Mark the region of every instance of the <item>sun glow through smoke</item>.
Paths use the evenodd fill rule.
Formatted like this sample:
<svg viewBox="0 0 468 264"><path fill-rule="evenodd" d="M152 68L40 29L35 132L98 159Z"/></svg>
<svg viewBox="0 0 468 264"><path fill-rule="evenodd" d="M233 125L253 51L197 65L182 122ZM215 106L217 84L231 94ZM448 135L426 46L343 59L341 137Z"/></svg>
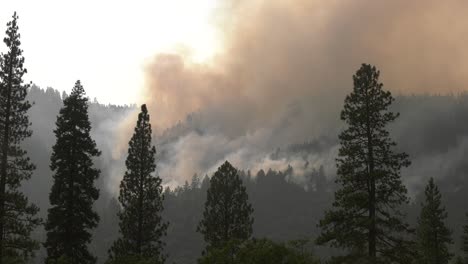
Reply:
<svg viewBox="0 0 468 264"><path fill-rule="evenodd" d="M22 34L22 44L25 54L28 71L28 79L44 88L48 86L61 90L70 91L76 79L81 79L90 97L95 97L101 102L123 104L140 102L139 94L143 84L143 68L156 53L177 53L182 55L188 60L197 63L207 63L221 48L218 33L213 23L212 16L217 4L215 0L201 0L112 1L108 0L100 1L87 0L76 2L53 0L38 1L28 0L6 1L0 10L0 29L4 31L6 22L10 20L14 11L18 12L20 18L19 22Z"/></svg>

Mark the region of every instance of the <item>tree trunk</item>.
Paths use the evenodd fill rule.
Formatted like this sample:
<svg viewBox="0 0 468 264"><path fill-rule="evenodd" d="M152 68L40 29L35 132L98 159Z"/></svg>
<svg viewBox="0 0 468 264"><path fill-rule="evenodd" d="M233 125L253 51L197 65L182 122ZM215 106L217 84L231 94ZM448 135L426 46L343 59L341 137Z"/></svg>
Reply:
<svg viewBox="0 0 468 264"><path fill-rule="evenodd" d="M138 193L138 208L139 206L138 211L139 216L138 219L137 249L137 253L140 257L142 253L141 247L142 249L142 244L143 222L143 196L144 192L143 187L144 176L145 170L144 172L145 160L145 136L143 132L145 132L143 130L141 134L140 159L140 167Z"/></svg>
<svg viewBox="0 0 468 264"><path fill-rule="evenodd" d="M373 152L373 140L370 119L371 112L369 108L369 103L370 99L368 94L366 94L367 99L366 106L366 114L367 118L366 123L366 127L368 155L368 180L369 202L368 208L369 212L369 220L368 243L368 252L369 256L374 262L376 255L376 209L375 202L376 204L375 189L374 161Z"/></svg>
<svg viewBox="0 0 468 264"><path fill-rule="evenodd" d="M376 213L375 202L376 204L375 197L375 179L373 174L374 170L374 165L372 153L372 147L369 147L369 181L370 185L369 200L369 219L370 223L369 230L369 255L372 259L376 257Z"/></svg>

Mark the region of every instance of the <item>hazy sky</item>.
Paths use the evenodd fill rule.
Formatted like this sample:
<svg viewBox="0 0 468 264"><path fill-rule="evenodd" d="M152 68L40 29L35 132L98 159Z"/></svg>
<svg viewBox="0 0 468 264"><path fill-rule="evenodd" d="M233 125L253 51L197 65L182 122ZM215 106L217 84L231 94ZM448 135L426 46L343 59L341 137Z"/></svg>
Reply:
<svg viewBox="0 0 468 264"><path fill-rule="evenodd" d="M160 52L174 52L181 53L196 61L203 61L212 56L219 48L217 33L213 25L212 14L216 4L215 0L185 0L111 1L105 0L95 1L91 0L73 1L46 0L42 1L32 0L3 0L0 9L0 28L2 39L7 25L14 11L18 11L20 32L22 37L22 45L28 71L27 79L44 88L49 86L61 90L70 91L75 81L80 78L91 98L96 97L100 102L121 104L139 102L139 92L143 85L143 68L148 59ZM5 50L3 42L0 51Z"/></svg>

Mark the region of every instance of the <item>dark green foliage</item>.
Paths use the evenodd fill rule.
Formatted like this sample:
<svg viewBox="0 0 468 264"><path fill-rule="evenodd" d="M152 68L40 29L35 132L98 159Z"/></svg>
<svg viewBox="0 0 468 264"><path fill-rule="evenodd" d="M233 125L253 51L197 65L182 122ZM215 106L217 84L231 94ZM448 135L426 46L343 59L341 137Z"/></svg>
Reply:
<svg viewBox="0 0 468 264"><path fill-rule="evenodd" d="M202 216L210 180L208 176L204 176L198 187L192 187L186 190L182 189L180 186L172 190L166 188L164 195L164 219L168 220L170 224L165 241L166 241L166 251L168 255L167 263L193 263L199 257L200 253L203 249L203 236L195 230ZM195 186L198 180L195 175L192 180Z"/></svg>
<svg viewBox="0 0 468 264"><path fill-rule="evenodd" d="M99 219L98 215L93 209L93 202L99 198L99 191L93 184L98 178L100 173L98 169L93 168L93 158L100 155L95 142L90 136L91 125L88 116L88 100L85 96L85 92L81 84L77 81L70 95L64 100L64 104L57 119L55 132L56 138L56 143L53 147L50 167L53 172L53 183L49 198L51 207L48 211L48 217L46 225L47 239L44 245L47 250L47 263L55 263L59 258L66 259L72 263L96 263L96 258L89 253L87 246L91 239L91 230L97 226Z"/></svg>
<svg viewBox="0 0 468 264"><path fill-rule="evenodd" d="M447 264L452 256L449 252L448 246L452 243L451 232L445 225L445 221L447 217L447 213L444 206L442 206L441 195L438 188L435 184L433 178L431 178L425 190L425 202L422 203L422 207L420 215L418 219L417 236L418 262L426 264Z"/></svg>
<svg viewBox="0 0 468 264"><path fill-rule="evenodd" d="M210 185L207 192L207 199L205 203L205 208L202 219L197 227L197 231L203 234L205 242L207 243L207 249L223 247L226 242L233 240L243 241L250 238L252 234L252 225L254 221L252 217L253 209L248 200L248 196L237 169L233 167L227 160L216 172L210 180Z"/></svg>
<svg viewBox="0 0 468 264"><path fill-rule="evenodd" d="M153 263L163 263L166 257L163 252L164 243L162 239L166 234L168 224L163 221L161 216L163 208L163 199L161 181L160 177L153 175L156 168L155 159L156 149L151 143L152 133L149 114L147 110L146 105L142 105L134 133L129 143L128 156L126 162L127 170L120 185L120 193L119 198L122 208L119 214L120 222L119 224L121 237L115 242L110 250L110 259L116 259L132 256L149 260Z"/></svg>
<svg viewBox="0 0 468 264"><path fill-rule="evenodd" d="M22 182L30 179L35 166L31 163L26 151L22 149L21 145L24 140L32 135L29 119L27 113L32 105L26 100L29 84L23 84L23 75L28 71L23 67L24 59L20 45L20 36L17 22L18 16L14 13L12 20L7 23L7 29L4 41L8 50L0 55L0 138L1 142L0 179L0 263L6 263L12 260L26 261L39 246L38 242L30 238L31 233L42 221L35 216L39 210L37 206L28 202L28 198L20 191Z"/></svg>
<svg viewBox="0 0 468 264"><path fill-rule="evenodd" d="M206 255L199 259L198 264L235 264L239 263L246 264L268 264L272 263L295 264L315 264L320 262L313 256L311 252L303 250L303 244L297 245L299 243L276 243L267 239L254 239L241 242L233 240L226 243L224 247L220 248L215 248L208 251Z"/></svg>
<svg viewBox="0 0 468 264"><path fill-rule="evenodd" d="M468 198L468 179L465 175L467 170L466 151L455 151L464 146L459 141L468 134L468 123L463 120L468 120L468 93L455 94L457 95L397 95L391 109L403 113L392 126L391 134L400 146L411 151L411 159L418 163L428 165L431 171L425 166L420 167L423 172L437 173L438 185L443 196L449 216L446 222L448 227L454 231L453 236L458 242L455 249L460 249L460 240L461 232L457 232L465 223L466 202ZM311 188L312 192L305 191L303 183L294 184L287 175L285 181L270 177L265 169L266 178L258 182L256 177L252 177L252 181L243 180L248 192L250 202L255 210L253 216L255 220L253 227L253 237L267 237L279 242L303 236L315 237L317 229L315 224L325 208L331 205L331 194L323 194L324 188ZM59 93L51 89L43 90L33 85L28 93L28 100L35 102L29 113L34 135L23 144L32 160L38 165L31 180L24 183L22 189L28 197L47 212L48 198L46 194L50 188L50 179L48 169L49 155L45 155L55 139L49 128L53 126L62 103ZM193 198L194 191L190 190L177 195L172 190L170 199L165 197L163 218L171 223L168 230L166 251L170 254L167 263L191 263L198 258L203 246L203 237L194 229L201 218L206 191L198 198ZM107 128L105 131L94 130L96 134L116 136L120 132L107 126L109 120L116 120L134 110L134 106L125 107L91 104L89 108L89 115L92 124L102 124L99 129ZM105 214L117 215L109 210L102 214L99 226L112 236L106 237L100 234L96 235L90 248L103 259L107 258L107 251L116 237L118 227L116 217L112 220L113 224L104 223ZM420 210L419 201L410 205L408 209L408 221L415 224ZM124 161L110 160L110 166L106 160L101 169L112 176L113 167ZM107 180L98 181L101 187L100 199L105 204L110 199L105 197L108 184ZM333 139L330 143L324 143L321 148L325 156L336 143ZM328 247L317 247L315 252L324 257L329 256ZM315 155L322 157L320 149L304 150L304 156ZM407 180L414 183L421 174L417 168L413 168L411 174L415 177ZM425 163L440 158L450 163L440 167L439 162ZM326 131L328 136L333 138L337 131L333 129ZM287 160L292 155L287 152L279 157ZM98 211L106 211L105 207L96 202ZM38 251L37 263L43 263L43 259ZM162 143L158 151L163 157L164 147ZM332 190L335 185L326 182L327 189ZM303 179L315 178L307 173ZM331 122L335 123L340 119L334 118ZM461 156L453 157L454 151ZM110 150L103 148L103 157L105 152ZM413 189L416 195L420 189ZM176 175L180 177L193 175ZM316 164L310 163L308 168ZM419 187L419 183L411 187ZM331 172L327 166L326 172Z"/></svg>
<svg viewBox="0 0 468 264"><path fill-rule="evenodd" d="M292 175L285 172L269 170L267 172L255 173L253 177L249 177L249 173L238 172L247 191L249 201L255 209L252 216L255 220L253 224L253 236L271 239L275 241L286 241L300 237L316 237L318 231L315 225L311 225L310 222L315 222L323 210L328 207L332 194L327 191L331 186L330 182L321 188L314 191L313 186L317 180L326 182L326 177L317 170L305 175L310 181L306 184L311 187L306 189L303 182L299 183L292 180ZM181 186L169 191L166 187L164 205L164 218L171 222L166 239L167 243L166 249L169 255L167 263L191 263L198 258L203 248L203 238L201 234L196 232L196 227L202 216L210 179L205 175L198 188L191 188L185 191ZM318 248L316 253L324 256L328 254L329 248Z"/></svg>
<svg viewBox="0 0 468 264"><path fill-rule="evenodd" d="M464 254L465 262L468 263L468 214L467 212L466 217L467 221L465 225L463 226L462 243L462 250Z"/></svg>
<svg viewBox="0 0 468 264"><path fill-rule="evenodd" d="M399 208L403 204L408 203L407 192L401 180L400 169L410 164L407 154L393 152L396 143L392 141L386 128L388 124L394 121L399 115L387 110L394 100L390 92L382 90L383 84L379 82L379 71L371 65L363 64L353 77L354 83L354 88L351 94L346 97L344 107L341 113L341 119L346 122L347 127L339 136L341 147L339 151L337 162L337 183L340 187L335 193L335 200L333 204L333 209L326 212L324 219L319 222L322 232L317 241L320 244L330 243L334 247L347 249L347 255L343 256L340 260L377 263L387 263L391 261L403 262L409 255L407 251L410 245L405 239L409 231L408 225L403 222L403 214Z"/></svg>

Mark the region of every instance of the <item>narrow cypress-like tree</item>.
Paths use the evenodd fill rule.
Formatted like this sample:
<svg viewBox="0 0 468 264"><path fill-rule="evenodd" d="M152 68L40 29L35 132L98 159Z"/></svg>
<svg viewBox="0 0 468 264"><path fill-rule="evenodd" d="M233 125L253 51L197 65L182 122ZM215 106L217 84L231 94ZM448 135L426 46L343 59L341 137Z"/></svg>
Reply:
<svg viewBox="0 0 468 264"><path fill-rule="evenodd" d="M121 237L114 243L110 250L110 260L116 260L128 258L137 259L151 263L164 263L166 257L163 251L164 243L162 239L166 234L168 224L162 220L163 200L161 178L154 174L156 167L155 160L156 148L151 144L152 134L150 119L146 105L142 105L141 109L133 135L129 143L128 155L126 161L126 165L127 169L121 182L119 200L123 209L118 214L120 220L119 224Z"/></svg>
<svg viewBox="0 0 468 264"><path fill-rule="evenodd" d="M248 196L237 169L232 166L227 160L215 173L210 180L210 184L207 193L207 198L202 219L197 227L197 231L203 234L205 242L207 243L207 250L214 248L222 248L227 242L234 241L241 241L249 239L252 234L253 216L252 218L253 209L248 200Z"/></svg>
<svg viewBox="0 0 468 264"><path fill-rule="evenodd" d="M20 36L17 23L18 17L15 12L11 21L7 23L7 29L4 41L7 47L7 52L0 55L0 139L1 143L0 166L0 264L13 259L21 259L25 260L31 256L34 250L40 247L38 243L30 238L30 234L42 221L35 216L39 210L37 206L28 202L27 198L20 190L21 183L30 178L35 167L30 161L25 150L21 148L22 141L31 136L32 132L29 128L30 124L27 112L32 105L25 99L30 85L23 82L23 75L28 71L23 67L24 59L20 45Z"/></svg>
<svg viewBox="0 0 468 264"><path fill-rule="evenodd" d="M100 155L95 142L90 136L91 125L88 116L88 101L81 83L77 81L71 93L65 100L56 122L56 128L54 132L56 136L56 142L53 148L50 167L53 172L53 185L49 196L51 207L48 211L48 218L46 224L47 238L45 244L47 251L46 263L56 263L61 260L76 264L96 263L96 259L89 251L87 247L91 239L91 229L96 227L100 218L93 208L93 202L98 199L99 192L94 183L101 172L93 167L93 158Z"/></svg>
<svg viewBox="0 0 468 264"><path fill-rule="evenodd" d="M418 259L421 264L444 264L448 263L452 256L449 251L448 246L452 243L451 232L445 225L444 221L447 217L447 213L444 206L442 206L441 195L435 183L433 178L431 178L425 190L425 201L422 205L421 213L418 219L417 236Z"/></svg>
<svg viewBox="0 0 468 264"><path fill-rule="evenodd" d="M379 72L374 66L363 64L353 77L354 83L354 90L346 97L344 107L341 113L341 120L345 121L347 126L339 136L341 146L339 150L337 161L337 183L339 187L335 194L333 208L325 213L325 217L319 222L322 232L316 241L320 244L330 243L334 247L342 248L347 250L347 254L335 259L354 263L377 263L395 261L401 263L403 258L411 256L404 251L409 245L405 237L409 231L408 225L403 221L403 214L399 207L408 202L407 191L401 180L400 169L410 164L407 154L394 152L395 142L391 140L386 126L395 120L399 115L388 110L394 99L390 92L382 89L383 84L379 82Z"/></svg>
<svg viewBox="0 0 468 264"><path fill-rule="evenodd" d="M468 263L468 212L466 215L467 221L466 225L463 226L462 243L462 250L464 254L465 262Z"/></svg>

